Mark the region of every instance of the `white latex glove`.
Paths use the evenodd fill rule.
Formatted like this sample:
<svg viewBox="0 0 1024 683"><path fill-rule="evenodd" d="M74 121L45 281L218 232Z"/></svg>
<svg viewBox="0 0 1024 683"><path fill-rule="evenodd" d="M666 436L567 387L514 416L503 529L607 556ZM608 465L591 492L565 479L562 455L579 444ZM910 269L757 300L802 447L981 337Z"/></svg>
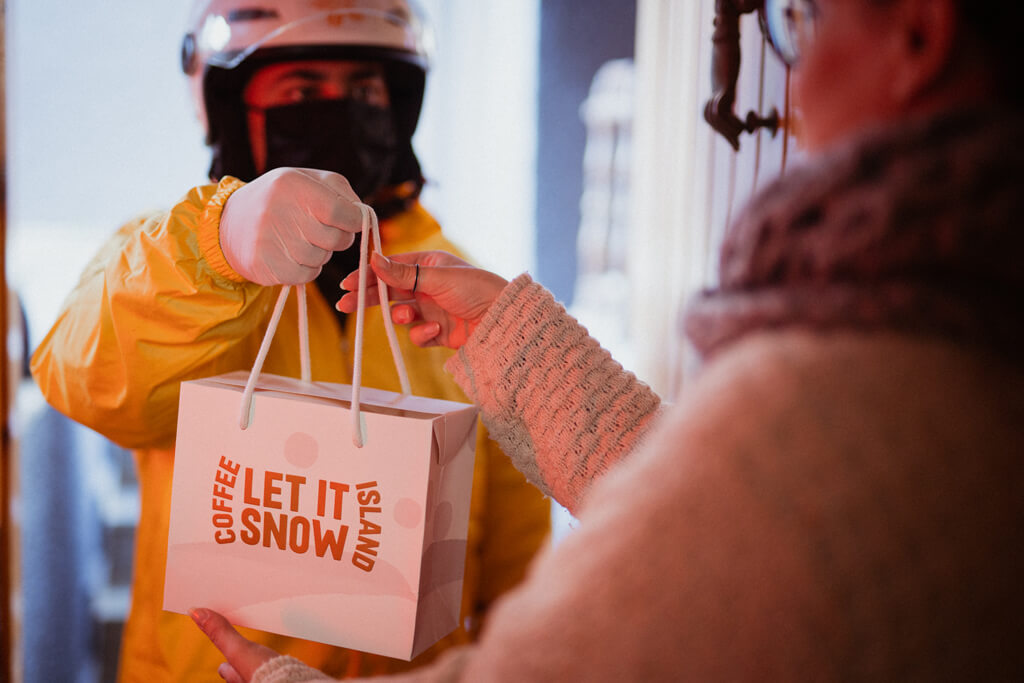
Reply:
<svg viewBox="0 0 1024 683"><path fill-rule="evenodd" d="M314 280L334 252L350 247L362 224L362 215L358 207L359 199L343 176L332 172L298 168L279 168L268 172L233 193L224 206L219 227L220 246L226 260L233 269L248 280L262 285L301 284Z"/></svg>

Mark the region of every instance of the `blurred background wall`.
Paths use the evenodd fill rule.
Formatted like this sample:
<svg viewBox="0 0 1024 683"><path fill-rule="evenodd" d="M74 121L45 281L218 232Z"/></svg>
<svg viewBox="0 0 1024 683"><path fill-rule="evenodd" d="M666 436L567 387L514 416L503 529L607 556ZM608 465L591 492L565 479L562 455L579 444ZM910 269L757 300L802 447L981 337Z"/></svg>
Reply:
<svg viewBox="0 0 1024 683"><path fill-rule="evenodd" d="M169 206L206 177L209 160L179 66L179 48L189 11L189 0L118 0L72 3L55 0L10 0L6 1L8 185L7 279L19 298L27 328L28 352L42 339L89 257L120 224L145 210ZM586 129L581 108L599 68L608 60L631 57L636 4L629 0L423 0L436 35L437 48L415 144L428 180L423 199L451 237L482 265L510 277L527 269L569 303L574 289ZM112 681L121 625L130 597L130 555L138 504L130 455L48 408L30 380L23 376L14 408L20 479L14 507L24 544L15 603L21 631L19 670L24 681ZM571 522L556 510L556 527L562 534Z"/></svg>

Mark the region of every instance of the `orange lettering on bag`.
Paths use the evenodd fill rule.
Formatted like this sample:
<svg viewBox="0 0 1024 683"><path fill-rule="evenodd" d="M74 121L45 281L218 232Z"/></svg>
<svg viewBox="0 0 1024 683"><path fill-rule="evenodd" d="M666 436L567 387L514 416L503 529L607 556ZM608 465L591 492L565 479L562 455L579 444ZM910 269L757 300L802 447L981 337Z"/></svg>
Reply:
<svg viewBox="0 0 1024 683"><path fill-rule="evenodd" d="M299 500L300 488L306 481L305 477L298 475L289 474L285 476L285 480L290 486L290 511L294 512L298 512L299 508Z"/></svg>
<svg viewBox="0 0 1024 683"><path fill-rule="evenodd" d="M373 556L377 556L377 549L380 545L379 541L360 535L357 540L356 551L362 554L368 554ZM379 533L379 526L378 531L373 533Z"/></svg>
<svg viewBox="0 0 1024 683"><path fill-rule="evenodd" d="M315 550L317 557L324 557L328 549L336 562L341 560L348 529L347 525L338 525L338 534L334 534L330 529L321 528L321 520L315 519L313 523Z"/></svg>
<svg viewBox="0 0 1024 683"><path fill-rule="evenodd" d="M268 508L279 509L283 506L280 501L275 499L274 496L281 493L282 489L274 483L283 480L283 474L278 472L266 471L264 474L264 485L263 506Z"/></svg>
<svg viewBox="0 0 1024 683"><path fill-rule="evenodd" d="M283 505L280 495L287 488L288 509L293 512L298 512L302 487L307 482L304 476L271 471L264 471L263 476L263 492L254 491L253 483L255 478L253 468L247 467L244 473L243 502L250 506L258 506L275 509L282 509ZM282 480L287 483L287 487L283 487L279 484Z"/></svg>
<svg viewBox="0 0 1024 683"><path fill-rule="evenodd" d="M256 506L260 505L260 500L252 494L253 469L248 466L245 470L243 497L243 502L247 505L252 505Z"/></svg>
<svg viewBox="0 0 1024 683"><path fill-rule="evenodd" d="M213 495L221 498L232 499L232 493L223 486L219 484L215 483L213 487Z"/></svg>
<svg viewBox="0 0 1024 683"><path fill-rule="evenodd" d="M366 491L358 491L357 497L359 504L363 506L376 504L380 503L381 499L380 493L376 490Z"/></svg>
<svg viewBox="0 0 1024 683"><path fill-rule="evenodd" d="M227 471L233 475L237 475L240 468L240 464L236 464L225 456L222 455L220 459L218 467ZM233 481L228 485L233 487L234 485Z"/></svg>
<svg viewBox="0 0 1024 683"><path fill-rule="evenodd" d="M359 504L360 529L355 550L353 552L352 563L357 567L368 572L373 569L375 562L372 558L377 556L380 543L378 539L368 538L367 535L381 535L381 526L366 517L371 514L381 514L382 508L374 504L380 503L382 499L380 492L376 488L378 482L374 481L356 485L358 490L357 497Z"/></svg>
<svg viewBox="0 0 1024 683"><path fill-rule="evenodd" d="M331 481L324 480L320 480L318 484L317 515L322 517L326 516L326 512L328 501L328 487L334 494L332 517L336 520L340 520L342 516L343 493L350 491L349 485Z"/></svg>
<svg viewBox="0 0 1024 683"><path fill-rule="evenodd" d="M225 456L221 456L214 478L213 495L211 502L211 507L214 512L211 523L219 529L214 533L214 538L217 543L224 544L234 542L235 534L231 528L233 524L231 513L232 509L228 501L232 500L234 494L228 489L233 489L240 465L234 463Z"/></svg>
<svg viewBox="0 0 1024 683"><path fill-rule="evenodd" d="M364 555L358 554L354 554L352 560L354 566L367 572L372 571L375 561Z"/></svg>
<svg viewBox="0 0 1024 683"><path fill-rule="evenodd" d="M236 475L224 470L219 467L215 475L215 482L224 486L232 488L234 487L236 479ZM222 461L223 463L223 456Z"/></svg>
<svg viewBox="0 0 1024 683"><path fill-rule="evenodd" d="M241 522L245 529L240 533L240 537L243 542L249 545L257 545L260 541L260 531L257 525L260 518L260 511L254 508L247 508L241 511Z"/></svg>
<svg viewBox="0 0 1024 683"><path fill-rule="evenodd" d="M301 554L306 552L309 548L310 534L310 525L309 520L301 516L294 516L290 518L289 527L289 546L292 551Z"/></svg>
<svg viewBox="0 0 1024 683"><path fill-rule="evenodd" d="M235 537L234 531L230 528L233 524L233 520L230 514L221 513L213 516L212 520L215 527L218 527L218 531L214 535L215 541L220 544L224 544L233 542Z"/></svg>
<svg viewBox="0 0 1024 683"><path fill-rule="evenodd" d="M273 513L264 510L263 521L263 547L271 547L271 537L279 549L285 549L287 544L287 515L281 513L279 519L275 521Z"/></svg>
<svg viewBox="0 0 1024 683"><path fill-rule="evenodd" d="M359 539L360 541L364 540L362 534L381 534L381 528L378 524L366 519L362 519L360 522L361 525L360 530L360 535ZM374 541L374 546L378 545L380 544Z"/></svg>

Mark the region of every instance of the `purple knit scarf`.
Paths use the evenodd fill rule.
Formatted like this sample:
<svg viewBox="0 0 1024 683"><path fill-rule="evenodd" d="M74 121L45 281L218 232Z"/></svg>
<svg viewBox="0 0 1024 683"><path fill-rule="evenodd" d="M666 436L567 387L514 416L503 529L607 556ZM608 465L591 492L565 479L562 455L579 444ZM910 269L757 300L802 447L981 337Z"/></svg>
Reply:
<svg viewBox="0 0 1024 683"><path fill-rule="evenodd" d="M705 358L750 332L794 326L819 329L893 330L987 346L1020 360L1024 337L1024 119L1020 112L963 111L876 132L792 171L758 193L732 225L721 248L719 287L702 292L691 303L683 321L684 331Z"/></svg>

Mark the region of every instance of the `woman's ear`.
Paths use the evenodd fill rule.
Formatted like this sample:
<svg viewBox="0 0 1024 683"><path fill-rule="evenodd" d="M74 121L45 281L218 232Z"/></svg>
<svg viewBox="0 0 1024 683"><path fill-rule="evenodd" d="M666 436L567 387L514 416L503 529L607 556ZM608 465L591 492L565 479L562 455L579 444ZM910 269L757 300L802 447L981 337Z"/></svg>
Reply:
<svg viewBox="0 0 1024 683"><path fill-rule="evenodd" d="M928 98L942 83L951 62L957 31L957 13L953 0L903 0L898 3L891 17L898 29L899 44L895 46L900 56L890 82L892 98L904 105L911 105L923 98Z"/></svg>

